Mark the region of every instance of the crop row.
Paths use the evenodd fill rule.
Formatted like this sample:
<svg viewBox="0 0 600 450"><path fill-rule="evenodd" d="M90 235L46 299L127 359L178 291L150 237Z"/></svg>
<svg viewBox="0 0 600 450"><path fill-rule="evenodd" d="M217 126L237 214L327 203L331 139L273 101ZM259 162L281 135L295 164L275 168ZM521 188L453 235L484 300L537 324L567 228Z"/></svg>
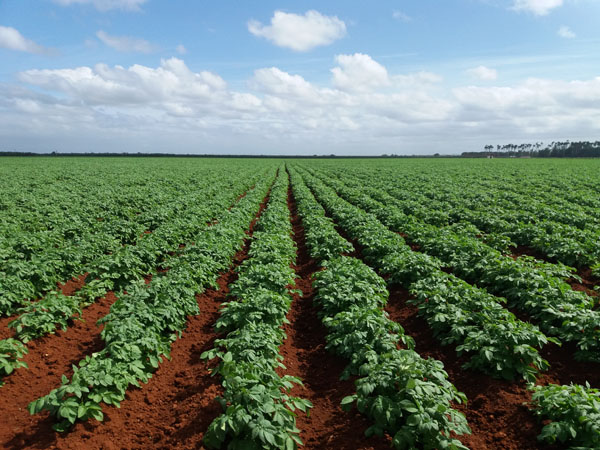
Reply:
<svg viewBox="0 0 600 450"><path fill-rule="evenodd" d="M440 186L435 183L435 192L431 187L418 184L412 190L402 185L381 182L384 177L373 177L367 173L361 175L353 172L353 178L358 175L361 185L371 186L391 195L402 208L403 213L414 216L432 225L464 224L468 223L477 227L483 232L490 235L485 237L492 243L501 239L506 243L514 242L520 245L525 245L563 263L580 267L590 266L600 262L600 231L598 227L600 222L600 211L596 210L597 216L590 216L561 202L555 205L550 206L540 201L535 203L530 190L524 193L509 192L505 189L495 189L491 186L483 186L470 196L464 192L463 183L454 183L449 186L444 186L445 192L440 192Z"/></svg>
<svg viewBox="0 0 600 450"><path fill-rule="evenodd" d="M600 361L600 331L597 326L600 321L600 311L594 310L595 300L584 293L572 290L559 276L564 269L548 264L537 264L528 259L513 259L486 245L475 238L454 232L451 227L441 228L426 224L406 215L392 203L388 202L385 194L380 195L374 191L349 187L341 182L335 182L328 179L328 183L345 199L373 214L392 230L403 233L410 241L420 246L420 250L438 258L458 275L485 287L490 292L504 296L510 301L509 305L531 315L546 333L553 335L564 341L576 343L578 348L577 357L585 360ZM431 286L436 284L429 280ZM375 196L380 202L370 196Z"/></svg>
<svg viewBox="0 0 600 450"><path fill-rule="evenodd" d="M194 240L194 245L186 246L182 251L165 262L169 270L156 275L149 286L142 281L132 283L126 287L127 294L120 297L112 306L109 314L99 321L104 327L101 336L105 343L104 349L87 357L78 364L70 380L63 375L63 385L29 404L30 413L34 414L44 410L49 411L56 420L55 429L65 430L78 420L86 420L91 417L102 420L102 404L118 406L130 385L139 386L140 381L147 382L164 357L168 357L171 344L185 327L188 315L200 313L195 295L210 286L214 286L219 273L227 270L236 252L240 249L249 223L256 214L273 178L269 176L262 180L214 225L198 233Z"/></svg>
<svg viewBox="0 0 600 450"><path fill-rule="evenodd" d="M469 356L468 366L502 378L512 379L517 375L533 380L537 371L547 368L548 364L539 354L538 349L547 343L548 339L537 327L519 320L511 313L498 304L504 300L492 296L464 282L453 275L443 272L439 260L424 254L413 252L399 235L389 230L374 217L339 197L335 192L318 179L307 174L305 180L317 198L346 233L363 247L363 254L368 262L384 274L389 274L389 283L399 283L416 294L416 302L420 312L432 326L437 337L443 343L458 344L456 352Z"/></svg>
<svg viewBox="0 0 600 450"><path fill-rule="evenodd" d="M229 332L225 337L215 341L215 347L201 356L206 359L219 358L219 363L213 373L221 375L224 393L219 399L224 413L212 422L205 433L204 442L209 448L222 448L227 441L229 449L279 448L292 449L302 443L296 424L296 409L307 413L312 404L307 400L289 395L294 384L301 384L301 379L288 375L279 376L277 369L286 370L278 349L286 335L281 326L287 322L286 316L292 302L290 287L295 281L295 273L292 267L296 257L296 248L291 235L290 213L287 207L287 177L279 175L272 188L268 205L258 220L251 242L247 259L238 267L238 279L230 285L231 301L225 303L216 325L216 330Z"/></svg>
<svg viewBox="0 0 600 450"><path fill-rule="evenodd" d="M291 175L293 190L311 256L318 260L324 269L315 274L313 284L317 291L315 299L320 308L320 316L328 331L327 342L328 350L350 361L342 377L358 375L355 394L343 399L342 406L348 410L355 402L360 412L371 418L373 425L365 431L367 435L382 435L386 432L392 436L394 448L442 448L457 449L465 447L452 436L470 432L463 415L450 407L452 402L460 403L466 400L447 379L442 363L432 359L423 359L413 350L414 342L405 333L400 325L391 321L383 310L388 297L385 281L361 261L341 254L352 249L352 245L343 239L336 231L333 224L298 174L292 170ZM400 343L406 348L398 349Z"/></svg>
<svg viewBox="0 0 600 450"><path fill-rule="evenodd" d="M136 245L120 247L115 253L101 257L88 267L87 282L81 289L71 296L67 296L58 291L51 291L41 300L29 303L18 310L19 315L7 325L14 328L16 337L25 344L30 340L53 332L60 326L64 331L71 321L81 317L82 309L113 290L118 297L130 283L142 281L147 274L156 275L158 265L163 264L169 253L174 254L182 243L189 244L192 239L209 227L208 221L222 216L226 209L253 180L244 182L240 182L231 190L224 189L219 193L201 203L191 204L186 214L176 217L172 217L169 222L159 227ZM5 345L16 350L7 357L13 368L24 366L18 361L27 350L12 338ZM8 375L7 371L0 370L0 375Z"/></svg>

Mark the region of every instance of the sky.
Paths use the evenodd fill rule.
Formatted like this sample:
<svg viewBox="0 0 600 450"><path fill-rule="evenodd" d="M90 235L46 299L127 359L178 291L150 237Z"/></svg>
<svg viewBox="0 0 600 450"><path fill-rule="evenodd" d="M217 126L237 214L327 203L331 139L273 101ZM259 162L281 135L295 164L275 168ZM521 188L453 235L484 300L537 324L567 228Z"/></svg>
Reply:
<svg viewBox="0 0 600 450"><path fill-rule="evenodd" d="M482 150L486 144L549 142L557 140L599 140L600 127L600 0L475 0L287 1L77 0L1 0L0 5L0 150L47 152L157 152L213 154L293 154L310 155L451 154Z"/></svg>

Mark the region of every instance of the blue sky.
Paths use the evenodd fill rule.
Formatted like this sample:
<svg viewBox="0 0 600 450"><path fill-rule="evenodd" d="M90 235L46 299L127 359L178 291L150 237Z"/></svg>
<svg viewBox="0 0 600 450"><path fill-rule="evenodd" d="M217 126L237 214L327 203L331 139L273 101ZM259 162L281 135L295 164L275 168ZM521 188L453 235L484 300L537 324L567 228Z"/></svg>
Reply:
<svg viewBox="0 0 600 450"><path fill-rule="evenodd" d="M384 154L456 153L480 148L487 143L530 142L563 139L597 139L600 125L600 0L460 0L380 1L373 4L346 1L312 2L208 2L141 0L9 0L0 3L0 149L35 151L132 151L196 153L293 153Z"/></svg>

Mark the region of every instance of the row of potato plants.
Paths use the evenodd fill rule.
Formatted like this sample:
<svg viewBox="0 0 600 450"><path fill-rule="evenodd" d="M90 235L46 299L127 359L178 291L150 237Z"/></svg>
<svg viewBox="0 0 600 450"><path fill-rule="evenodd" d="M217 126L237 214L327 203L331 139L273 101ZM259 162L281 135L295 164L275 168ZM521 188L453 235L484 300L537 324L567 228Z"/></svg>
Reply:
<svg viewBox="0 0 600 450"><path fill-rule="evenodd" d="M366 436L390 433L395 449L421 448L430 449L467 449L455 436L470 433L465 417L451 406L452 402L461 403L467 398L450 383L440 361L422 358L414 349L414 342L404 331L400 325L390 320L383 308L389 298L385 281L359 259L341 255L353 250L353 246L338 234L332 221L296 172L290 170L294 196L305 233L309 253L325 269L315 273L313 283L316 293L315 301L320 307L320 316L327 329L327 350L350 361L341 378L356 376L356 393L343 399L341 406L348 411L355 403L360 412L368 416L374 424L365 431Z"/></svg>
<svg viewBox="0 0 600 450"><path fill-rule="evenodd" d="M569 273L564 266L556 266L541 263L537 264L529 258L519 258L515 260L484 244L478 239L455 232L452 227L439 228L422 222L411 216L406 215L383 195L347 186L342 182L335 182L328 179L328 183L345 199L373 214L392 230L403 233L410 241L420 246L420 250L438 258L457 275L483 286L489 291L507 297L510 307L514 307L530 315L546 333L557 337L563 341L576 343L578 350L575 357L586 360L600 361L600 311L594 309L595 299L582 292L573 290L563 279ZM370 194L381 200L377 202Z"/></svg>
<svg viewBox="0 0 600 450"><path fill-rule="evenodd" d="M559 444L567 445L570 450L591 449L600 449L600 390L592 388L587 382L585 386L576 384L564 385L550 384L546 386L533 386L532 404L535 414L546 422L538 439L549 444Z"/></svg>
<svg viewBox="0 0 600 450"><path fill-rule="evenodd" d="M146 233L155 231L159 224L173 220L179 216L187 213L187 205L195 203L199 191L216 190L215 185L223 185L216 173L202 181L183 187L156 202L153 210L141 203L143 198L137 190L127 185L121 186L122 199L114 199L115 192L105 198L101 190L92 203L97 207L93 209L68 206L71 216L60 224L49 220L48 229L32 234L20 231L14 233L17 238L16 248L9 249L10 244L6 241L0 271L0 314L13 314L17 308L41 296L48 291L56 290L56 284L88 272L90 268L117 253L124 247L135 245L146 237ZM30 245L26 243L38 235L45 236L29 250ZM150 184L154 190L160 190L163 183L155 182ZM134 197L131 204L124 208L122 201ZM63 207L53 206L62 212ZM148 187L140 192L146 193ZM46 212L51 215L53 210Z"/></svg>
<svg viewBox="0 0 600 450"><path fill-rule="evenodd" d="M530 406L535 414L541 419L545 420L544 425L538 439L548 444L554 444L561 443L571 449L590 448L596 448L600 442L600 430L598 419L600 415L600 392L596 389L591 388L588 383L584 386L580 385L562 385L550 384L545 386L535 385L529 382L528 387L533 391L532 400ZM430 282L423 278L422 283L427 286Z"/></svg>
<svg viewBox="0 0 600 450"><path fill-rule="evenodd" d="M112 290L118 297L130 283L143 280L149 274L156 275L158 267L169 253L175 253L183 242L187 244L202 230L208 228L207 223L220 216L233 201L253 183L252 179L247 179L231 187L217 186L204 202L189 205L186 213L179 216L167 217L168 222L158 227L135 245L121 247L111 255L105 255L87 267L86 285L72 295L67 296L58 291L50 291L43 299L28 304L18 310L19 316L7 324L14 329L17 340L11 338L0 342L7 349L5 370L0 368L0 377L7 375L15 368L27 366L20 361L27 350L19 341L26 343L31 340L53 332L59 327L66 330L71 322L81 317L82 309Z"/></svg>
<svg viewBox="0 0 600 450"><path fill-rule="evenodd" d="M175 215L194 197L193 191L184 198L176 196L189 190L167 190L169 184L153 181L143 188L139 186L139 178L133 177L117 187L108 184L103 180L91 190L89 184L67 180L62 186L50 185L45 188L41 199L27 197L27 210L21 206L10 208L10 234L0 236L0 314L11 314L21 305L35 299L56 288L57 283L85 273L85 266L97 258L117 251L124 245L135 245L146 231L153 231L157 223L157 211L161 211L161 219ZM156 199L152 192L164 188L164 194ZM72 191L76 188L82 188L76 198ZM32 225L31 217L39 216Z"/></svg>
<svg viewBox="0 0 600 450"><path fill-rule="evenodd" d="M287 321L286 316L292 302L290 287L295 281L295 271L292 266L296 257L296 246L291 236L292 230L287 202L288 178L280 174L272 187L268 205L259 218L251 241L247 259L237 268L238 279L230 285L230 301L226 302L216 323L216 331L227 332L225 337L215 341L215 347L203 354L202 358L210 360L216 358L220 361L212 372L221 376L224 392L218 399L223 408L223 413L210 424L204 436L204 443L210 448L249 449L274 448L293 449L302 444L296 424L296 410L307 413L312 405L308 400L289 395L294 384L301 384L301 379L288 375L279 376L277 369L286 369L278 349L286 335L282 327Z"/></svg>
<svg viewBox="0 0 600 450"><path fill-rule="evenodd" d="M168 358L171 344L185 328L188 316L200 313L195 295L210 287L215 287L219 273L227 270L236 253L242 246L249 223L258 212L260 204L274 178L274 173L262 180L230 210L226 211L219 222L200 231L192 243L163 263L170 270L158 273L148 285L143 281L135 281L126 287L127 295L121 295L112 306L108 314L97 322L104 325L101 336L105 343L104 349L86 357L75 367L71 379L63 376L61 386L29 404L29 410L32 415L47 409L55 419L55 429L62 431L69 429L77 420L103 419L102 404L119 406L130 385L139 386L139 382L147 382L164 357Z"/></svg>
<svg viewBox="0 0 600 450"><path fill-rule="evenodd" d="M417 193L417 200L425 196L427 201L431 202L432 209L441 206L437 201L449 201L458 206L465 205L481 210L497 206L520 215L525 222L539 220L561 223L582 229L595 230L600 224L600 202L595 193L600 186L594 178L581 173L568 173L568 164L559 163L550 173L542 174L534 168L524 166L514 166L509 169L496 166L481 166L474 170L467 163L448 171L441 167L429 166L432 170L415 177L413 172L403 171L401 167L389 168L380 168L369 171L361 169L355 174L366 179L376 171L381 179L390 180L389 187L400 188ZM562 177L556 177L552 172L562 172ZM392 177L385 176L393 173Z"/></svg>
<svg viewBox="0 0 600 450"><path fill-rule="evenodd" d="M365 260L382 273L389 275L388 282L401 284L416 296L408 302L417 305L420 314L427 320L436 336L442 343L456 345L457 354L470 357L465 367L476 369L496 377L512 380L517 376L534 381L537 373L548 368L548 364L537 351L550 341L536 326L518 319L509 311L501 306L505 299L495 297L441 270L441 261L426 254L414 252L399 235L386 228L377 218L338 196L336 192L316 177L306 174L305 180L317 198L325 207L339 226L362 246Z"/></svg>
<svg viewBox="0 0 600 450"><path fill-rule="evenodd" d="M81 309L111 291L119 294L130 282L142 280L146 276L155 274L165 258L174 253L182 246L188 245L200 230L206 229L243 192L250 188L252 181L240 182L233 186L218 185L211 188L207 186L207 197L201 202L189 203L185 213L165 216L166 222L159 226L136 245L123 246L111 254L102 256L86 266L85 286L71 296L66 296L59 291L51 291L40 301L30 303L18 310L20 315L9 323L9 327L15 328L17 337L24 342L54 331L59 324L65 330L70 321L81 313Z"/></svg>
<svg viewBox="0 0 600 450"><path fill-rule="evenodd" d="M557 207L534 207L529 190L525 193L511 193L507 198L507 193L499 189L488 191L478 191L471 199L466 195L460 183L455 186L455 192L442 194L438 191L422 191L417 187L408 190L405 186L395 186L375 180L367 174L362 174L361 180L390 194L399 201L405 214L415 216L427 223L439 226L468 223L477 227L488 236L491 243L500 238L507 244L528 246L559 262L580 267L592 266L600 261L600 233L597 219L579 213L571 207L567 208L568 213L561 214ZM499 191L504 194L504 198L496 199ZM510 251L509 247L505 246L504 251Z"/></svg>

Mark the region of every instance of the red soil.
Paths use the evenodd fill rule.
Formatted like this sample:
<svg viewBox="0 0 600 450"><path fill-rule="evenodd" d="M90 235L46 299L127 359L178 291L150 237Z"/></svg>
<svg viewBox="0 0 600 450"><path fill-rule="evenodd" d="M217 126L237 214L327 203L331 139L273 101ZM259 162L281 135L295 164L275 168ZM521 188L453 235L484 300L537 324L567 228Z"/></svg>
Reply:
<svg viewBox="0 0 600 450"><path fill-rule="evenodd" d="M571 286L575 290L582 291L591 296L596 297L600 297L600 292L594 288L600 287L600 280L592 274L592 270L589 268L579 268L576 273L581 280L570 279L566 280Z"/></svg>
<svg viewBox="0 0 600 450"><path fill-rule="evenodd" d="M86 321L77 321L66 331L29 343L30 352L25 359L30 369L21 369L6 379L6 385L0 389L0 405L7 418L0 426L0 448L19 449L32 448L85 449L150 448L197 448L201 445L202 433L222 410L214 398L221 392L220 380L210 376L210 364L200 360L200 354L211 347L216 337L212 327L218 315L219 306L228 294L228 286L237 276L235 269L247 256L249 242L248 238L243 249L236 256L232 268L218 279L219 290L208 290L197 298L202 314L191 317L181 339L176 340L172 347L171 360L163 361L147 385L129 392L119 409L106 406L104 422L92 420L77 424L69 433L61 434L51 430L53 422L47 413L30 417L26 405L59 385L62 374L72 375L71 367L88 354L101 350L105 346L99 335L101 329L95 325L96 321L108 313L115 298L112 293L84 310L83 317ZM254 226L268 199L268 194L246 233L251 236Z"/></svg>
<svg viewBox="0 0 600 450"><path fill-rule="evenodd" d="M548 361L551 367L548 371L538 378L538 384L568 384L572 383L584 385L587 381L593 388L600 388L600 364L592 362L584 362L576 361L573 356L576 351L576 346L572 343L564 343L561 347L551 344L544 347L541 352L542 357Z"/></svg>
<svg viewBox="0 0 600 450"><path fill-rule="evenodd" d="M466 356L457 357L453 346L442 347L434 336L425 320L417 315L418 307L405 303L411 296L405 289L395 286L390 289L390 297L386 310L390 314L390 318L403 326L407 335L413 337L416 343L416 351L423 357L431 357L442 361L449 375L449 379L459 390L467 395L468 401L466 405L455 405L456 409L465 414L473 434L458 438L472 450L496 449L517 450L546 448L537 444L536 437L542 430L533 415L523 403L530 401L531 397L523 382L511 382L495 379L473 370L466 370L461 367L467 360Z"/></svg>
<svg viewBox="0 0 600 450"><path fill-rule="evenodd" d="M368 419L361 415L355 410L351 412L343 412L339 404L345 396L355 393L354 380L340 381L339 377L347 364L345 360L329 353L325 348L326 329L317 315L317 310L313 303L314 293L311 282L311 275L320 269L315 260L311 259L306 248L305 238L301 220L297 214L296 205L290 189L288 193L288 206L292 214L293 236L297 246L297 258L294 268L298 277L293 288L302 290L302 295L294 294L292 305L287 317L290 322L283 327L288 337L280 348L280 353L284 358L283 362L287 369L280 372L300 377L303 381L303 386L297 386L292 390L292 394L309 400L314 404L309 417L298 411L297 426L301 431L300 436L307 449L390 449L390 440L376 437L366 438L364 432L371 424Z"/></svg>
<svg viewBox="0 0 600 450"><path fill-rule="evenodd" d="M512 248L510 256L514 259L524 256L530 256L542 261L548 262L555 263L556 261L539 251L528 246L522 245L517 245L517 247Z"/></svg>
<svg viewBox="0 0 600 450"><path fill-rule="evenodd" d="M523 381L512 382L494 379L484 374L470 370L466 370L461 367L468 359L464 356L459 358L452 346L442 347L423 318L418 317L418 307L405 303L411 297L409 292L399 286L391 286L390 297L386 309L391 319L403 326L407 335L413 337L416 343L416 350L422 357L431 357L442 361L452 383L467 396L467 404L454 406L465 415L472 431L471 435L462 436L458 438L472 450L520 450L539 449L556 450L560 447L545 445L537 441L537 436L541 431L542 426L525 404L531 400L531 393L527 390ZM598 365L591 363L579 363L572 360L573 349L547 345L540 354L551 363L551 370L539 377L538 384L580 382L588 381L594 386L599 382ZM337 231L354 245L358 252L358 257L362 258L363 247L354 240L350 239L342 229L336 226Z"/></svg>
<svg viewBox="0 0 600 450"><path fill-rule="evenodd" d="M62 292L62 294L66 296L70 296L80 289L85 285L85 279L89 273L85 273L85 274L75 277L68 281L63 284L59 283L57 285L58 289Z"/></svg>
<svg viewBox="0 0 600 450"><path fill-rule="evenodd" d="M97 320L107 314L116 298L112 292L105 297L99 300L84 310L82 320L75 321L67 331L60 330L54 335L50 335L27 343L29 352L24 359L29 369L20 369L5 378L5 385L0 388L0 407L3 419L0 423L0 447L10 449L35 448L49 448L56 443L57 435L51 428L52 422L47 415L30 416L27 407L28 403L46 394L61 384L61 375L72 375L72 365L77 363L87 355L102 349L104 344L100 337L101 328L96 325Z"/></svg>
<svg viewBox="0 0 600 450"><path fill-rule="evenodd" d="M9 323L17 318L18 318L19 314L17 314L7 317L0 318L0 339L5 339L14 337L14 329L8 327Z"/></svg>

